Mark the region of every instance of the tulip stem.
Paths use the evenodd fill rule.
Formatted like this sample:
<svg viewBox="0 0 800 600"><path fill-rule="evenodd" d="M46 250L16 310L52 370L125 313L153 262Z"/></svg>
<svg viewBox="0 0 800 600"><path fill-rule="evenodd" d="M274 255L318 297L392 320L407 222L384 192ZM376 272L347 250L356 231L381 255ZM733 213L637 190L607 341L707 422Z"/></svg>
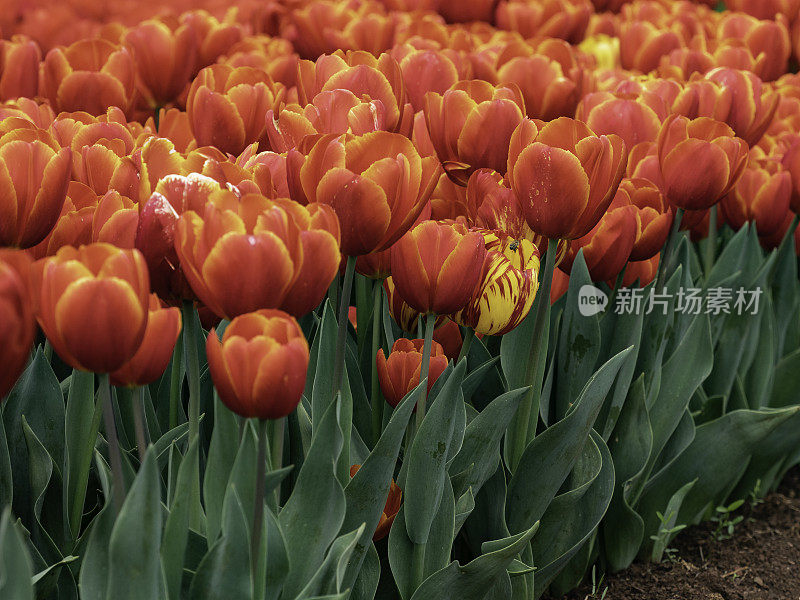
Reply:
<svg viewBox="0 0 800 600"><path fill-rule="evenodd" d="M421 585L425 578L425 564L424 562L427 543L418 544L413 542L411 562L411 572L413 588L415 590Z"/></svg>
<svg viewBox="0 0 800 600"><path fill-rule="evenodd" d="M470 327L462 327L463 335L463 339L461 347L456 363L460 362L462 359L466 359L468 357L472 342L475 337L475 331Z"/></svg>
<svg viewBox="0 0 800 600"><path fill-rule="evenodd" d="M181 389L183 381L183 371L182 367L183 357L183 331L180 331L173 354L170 376L170 394L169 417L169 429L171 430L178 426L178 407L181 400Z"/></svg>
<svg viewBox="0 0 800 600"><path fill-rule="evenodd" d="M251 537L251 560L253 579L255 581L258 570L262 529L264 510L264 504L266 469L267 427L269 422L265 419L258 420L258 448L255 496L254 512L253 519L253 529Z"/></svg>
<svg viewBox="0 0 800 600"><path fill-rule="evenodd" d="M672 227L665 244L659 263L655 289L657 292L662 289L668 271L671 267L671 256L674 244L678 234L684 211L681 208L677 208Z"/></svg>
<svg viewBox="0 0 800 600"><path fill-rule="evenodd" d="M104 419L113 479L113 485L112 494L114 502L116 515L118 515L122 507L125 495L125 489L120 449L116 428L113 407L111 400L110 386L108 374L101 374L99 377L99 385L101 401L103 405L103 415Z"/></svg>
<svg viewBox="0 0 800 600"><path fill-rule="evenodd" d="M195 310L191 302L184 301L183 307L184 347L186 358L189 387L189 430L188 443L190 448L199 435L200 387L200 380L197 336L196 317Z"/></svg>
<svg viewBox="0 0 800 600"><path fill-rule="evenodd" d="M436 320L436 314L432 313L428 313L425 317L425 328L422 359L420 374L420 383L426 380L429 374L430 359L433 334ZM420 390L420 397L417 403L416 410L416 431L419 431L426 412L427 392L427 385Z"/></svg>
<svg viewBox="0 0 800 600"><path fill-rule="evenodd" d="M709 278L714 264L716 252L717 224L717 204L711 207L709 214L709 220L708 233L704 255L704 267L706 282Z"/></svg>
<svg viewBox="0 0 800 600"><path fill-rule="evenodd" d="M283 417L272 421L273 425L271 444L271 449L272 469L275 470L281 469L283 465L284 435L286 417Z"/></svg>
<svg viewBox="0 0 800 600"><path fill-rule="evenodd" d="M372 335L371 356L371 408L372 422L373 444L377 444L379 438L381 434L383 413L383 401L380 395L380 390L377 369L376 359L378 352L381 338L382 296L382 283L376 280L373 290Z"/></svg>
<svg viewBox="0 0 800 600"><path fill-rule="evenodd" d="M344 370L347 326L349 305L355 270L356 257L352 256L347 258L339 309L337 339L333 379L333 388L330 395L330 399L334 399L341 390Z"/></svg>
<svg viewBox="0 0 800 600"><path fill-rule="evenodd" d="M144 424L145 417L144 412L144 400L141 386L136 386L133 391L133 395L132 399L133 405L134 426L137 442L138 453L140 460L140 464L143 464L145 457L147 446Z"/></svg>
<svg viewBox="0 0 800 600"><path fill-rule="evenodd" d="M545 260L545 268L535 302L534 325L531 341L531 348L526 367L526 383L531 386L523 398L512 424L510 445L511 453L508 457L510 470L514 472L530 439L535 433L536 425L530 433L530 422L538 418L539 405L541 398L541 392L549 341L550 290L558 251L558 239L549 239Z"/></svg>

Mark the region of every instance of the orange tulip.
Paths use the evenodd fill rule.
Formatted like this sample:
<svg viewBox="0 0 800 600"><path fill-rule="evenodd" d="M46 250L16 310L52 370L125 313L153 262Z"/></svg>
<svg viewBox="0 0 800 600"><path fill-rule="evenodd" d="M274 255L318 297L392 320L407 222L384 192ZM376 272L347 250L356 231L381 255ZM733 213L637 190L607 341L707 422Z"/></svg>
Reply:
<svg viewBox="0 0 800 600"><path fill-rule="evenodd" d="M598 222L613 198L625 171L627 156L624 142L616 135L597 135L582 122L567 118L559 118L538 129L533 121L525 120L512 135L508 161L508 179L523 208L527 223L533 231L550 239L574 239L586 235Z"/></svg>
<svg viewBox="0 0 800 600"><path fill-rule="evenodd" d="M662 57L681 47L681 37L678 32L672 29L663 28L646 21L625 22L620 29L620 59L623 68L648 73L656 69Z"/></svg>
<svg viewBox="0 0 800 600"><path fill-rule="evenodd" d="M777 164L766 161L758 161L751 159L741 178L729 193L720 201L720 212L723 219L734 229L739 229L748 221L754 222L759 236L772 236L780 230L784 216L789 209L792 192L791 175Z"/></svg>
<svg viewBox="0 0 800 600"><path fill-rule="evenodd" d="M480 232L484 239L486 252L478 285L464 309L451 316L454 321L485 335L503 335L518 326L529 312L538 290L538 277L540 264L538 248L527 239L518 240L496 232L485 230Z"/></svg>
<svg viewBox="0 0 800 600"><path fill-rule="evenodd" d="M460 79L458 67L451 56L444 52L433 50L411 50L399 62L408 99L415 111L423 110L425 96L427 92L443 94Z"/></svg>
<svg viewBox="0 0 800 600"><path fill-rule="evenodd" d="M412 225L429 199L439 173L439 165L434 157L420 158L411 141L400 134L378 131L359 136L348 134L341 136L331 135L321 137L303 160L298 176L300 193L293 193L294 199L327 204L333 208L341 225L341 250L345 256L357 256L386 249L397 241Z"/></svg>
<svg viewBox="0 0 800 600"><path fill-rule="evenodd" d="M285 91L282 85L274 82L262 71L247 67L234 68L227 65L218 64L203 69L192 82L187 99L187 111L194 136L200 146L216 146L219 150L236 155L242 152L248 144L265 141L267 111L277 109L282 102Z"/></svg>
<svg viewBox="0 0 800 600"><path fill-rule="evenodd" d="M505 172L508 155L509 141L514 130L525 116L525 107L520 90L516 85L496 87L486 81L476 80L459 81L442 95L432 92L425 94L424 114L432 143L445 170L454 182L465 186L471 173L478 168L489 168L501 173Z"/></svg>
<svg viewBox="0 0 800 600"><path fill-rule="evenodd" d="M443 322L434 329L433 336L433 340L441 345L445 355L449 359L456 361L461 351L463 343L463 339L459 325L449 318L445 318Z"/></svg>
<svg viewBox="0 0 800 600"><path fill-rule="evenodd" d="M392 525L402 503L402 491L392 478L390 482L387 499L378 524L372 538L374 542L384 538L389 534ZM360 468L360 464L353 464L350 469L350 477L353 478Z"/></svg>
<svg viewBox="0 0 800 600"><path fill-rule="evenodd" d="M406 395L420 383L424 341L420 339L410 340L406 338L399 338L394 343L387 360L383 348L379 350L376 357L376 365L381 391L385 399L392 407L396 407ZM448 359L443 350L442 346L437 342L432 342L427 387L428 394L434 383L447 367Z"/></svg>
<svg viewBox="0 0 800 600"><path fill-rule="evenodd" d="M731 12L721 19L717 34L722 46L729 45L735 47L743 45L754 59L751 70L756 75L765 81L772 81L786 73L791 52L791 43L788 17L780 14L774 21L771 17L761 17L765 20ZM717 51L717 65L722 66L737 66L727 64L723 52ZM800 9L800 3L796 0L789 0L797 6L793 15L788 16L789 19L794 19Z"/></svg>
<svg viewBox="0 0 800 600"><path fill-rule="evenodd" d="M651 283L656 277L660 258L660 254L657 254L650 259L641 261L629 261L626 266L622 282L622 287L630 287L637 283L637 287L644 287ZM616 280L607 282L610 287L614 287Z"/></svg>
<svg viewBox="0 0 800 600"><path fill-rule="evenodd" d="M38 135L32 129L27 132L15 132L0 138L0 245L28 248L40 243L54 227L65 201L71 168L71 153L69 149L58 147L53 140L46 135Z"/></svg>
<svg viewBox="0 0 800 600"><path fill-rule="evenodd" d="M800 214L800 135L793 142L783 156L782 161L783 167L790 173L792 184L791 209L795 214Z"/></svg>
<svg viewBox="0 0 800 600"><path fill-rule="evenodd" d="M42 66L42 91L57 111L85 111L93 115L104 114L109 106L119 107L123 112L128 112L132 105L135 89L135 65L128 50L103 39L86 39L77 42L64 49L56 48L47 53Z"/></svg>
<svg viewBox="0 0 800 600"><path fill-rule="evenodd" d="M296 320L284 312L277 310L261 310L241 315L233 319L226 329L221 342L213 328L206 341L206 349L211 377L221 399L230 410L245 418L278 419L289 415L300 402L305 385L309 356L308 344Z"/></svg>
<svg viewBox="0 0 800 600"><path fill-rule="evenodd" d="M581 41L589 22L590 17L594 11L591 3L587 0L544 0L535 3L524 0L509 0L498 4L495 17L499 28L519 32L523 37L528 38L538 36L559 38L574 43Z"/></svg>
<svg viewBox="0 0 800 600"><path fill-rule="evenodd" d="M110 374L111 384L117 386L136 386L147 385L157 380L164 372L172 357L175 345L181 330L182 323L180 309L176 307L165 308L156 294L151 294L149 303L147 324L142 342L134 356L121 367Z"/></svg>
<svg viewBox="0 0 800 600"><path fill-rule="evenodd" d="M747 165L748 147L744 141L734 136L733 130L725 124L703 117L692 120L674 114L664 122L657 141L658 157L664 192L669 202L676 207L688 210L701 210L711 207L735 185Z"/></svg>
<svg viewBox="0 0 800 600"><path fill-rule="evenodd" d="M478 285L486 251L483 238L479 232L470 232L462 225L425 221L409 232L392 248L391 257L392 277L398 293L412 308L423 313L451 314L465 307Z"/></svg>
<svg viewBox="0 0 800 600"><path fill-rule="evenodd" d="M753 145L760 139L771 123L778 107L779 96L771 90L753 73L725 68L718 68L708 73L705 78L731 90L731 104L729 114L723 120L734 130L735 134L745 140L748 144Z"/></svg>
<svg viewBox="0 0 800 600"><path fill-rule="evenodd" d="M22 372L28 360L35 332L35 322L28 291L28 276L31 260L25 252L6 249L0 249L0 337L3 341L0 351L0 361L4 365L0 372L0 400L4 397L11 389Z"/></svg>
<svg viewBox="0 0 800 600"><path fill-rule="evenodd" d="M643 95L638 97L623 94L606 92L597 92L584 97L576 113L576 118L585 122L587 126L600 135L617 134L625 143L626 148L632 148L639 143L655 141L662 121L667 115L657 103L647 104L648 96Z"/></svg>
<svg viewBox="0 0 800 600"><path fill-rule="evenodd" d="M626 179L622 181L610 208L629 205L636 208L636 235L634 245L630 253L630 260L635 261L647 260L659 252L665 243L672 224L673 216L661 192L655 184L646 179Z"/></svg>
<svg viewBox="0 0 800 600"><path fill-rule="evenodd" d="M340 261L338 224L332 210L317 203L304 207L288 199L269 200L258 194L248 194L239 199L232 192L221 192L213 196L201 213L189 211L180 216L175 234L175 248L185 275L194 292L218 317L229 318L263 308L280 308L299 316L307 313L319 304L338 270Z"/></svg>
<svg viewBox="0 0 800 600"><path fill-rule="evenodd" d="M38 71L41 58L41 51L35 42L22 36L15 36L10 40L0 40L0 100L6 101L21 97L35 98L38 94Z"/></svg>
<svg viewBox="0 0 800 600"><path fill-rule="evenodd" d="M356 271L365 276L374 279L384 279L390 275L391 271L391 248L359 256L356 262ZM431 218L431 204L427 203L413 225L412 228L418 224Z"/></svg>
<svg viewBox="0 0 800 600"><path fill-rule="evenodd" d="M417 334L420 312L408 305L398 293L391 275L383 281L383 287L386 294L389 312L390 315L405 333Z"/></svg>
<svg viewBox="0 0 800 600"><path fill-rule="evenodd" d="M132 53L143 94L151 108L162 106L175 100L189 83L197 61L198 41L194 31L184 24L173 29L165 22L157 20L147 20L128 30L123 37L123 43Z"/></svg>
<svg viewBox="0 0 800 600"><path fill-rule="evenodd" d="M729 10L743 12L753 16L759 19L773 19L777 14L781 14L789 18L795 18L800 10L800 0L727 0L726 6Z"/></svg>
<svg viewBox="0 0 800 600"><path fill-rule="evenodd" d="M72 367L98 373L108 373L116 370L133 357L142 342L147 322L148 312L149 279L145 262L141 254L135 250L124 250L105 243L95 243L78 248L62 247L55 256L38 260L32 267L32 295L38 321L48 339L59 356Z"/></svg>

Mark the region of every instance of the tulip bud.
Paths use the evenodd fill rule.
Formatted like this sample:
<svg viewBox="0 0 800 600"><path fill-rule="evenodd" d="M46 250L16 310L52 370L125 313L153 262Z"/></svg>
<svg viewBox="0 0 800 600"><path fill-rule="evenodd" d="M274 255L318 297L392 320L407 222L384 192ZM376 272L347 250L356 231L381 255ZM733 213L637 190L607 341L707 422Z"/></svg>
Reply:
<svg viewBox="0 0 800 600"><path fill-rule="evenodd" d="M627 158L624 142L616 135L598 136L582 122L567 118L561 118L544 125L539 131L533 121L524 121L512 135L509 157L508 179L523 208L527 223L533 231L550 239L574 239L587 234L597 223L608 207L624 174Z"/></svg>
<svg viewBox="0 0 800 600"><path fill-rule="evenodd" d="M646 179L624 179L621 184L610 208L629 205L635 207L637 224L635 241L630 254L630 260L635 261L647 260L659 252L666 242L672 224L673 216L661 192L655 184Z"/></svg>
<svg viewBox="0 0 800 600"><path fill-rule="evenodd" d="M150 294L147 325L141 345L132 358L121 367L110 374L111 384L117 386L136 386L147 385L157 380L164 372L172 357L175 345L181 330L182 321L180 309L176 307L166 308L156 294Z"/></svg>
<svg viewBox="0 0 800 600"><path fill-rule="evenodd" d="M380 517L379 522L372 537L373 541L377 541L386 537L389 533L392 525L402 503L402 489L395 483L394 479L391 479L385 505ZM353 478L360 468L360 464L353 464L350 469L350 477Z"/></svg>
<svg viewBox="0 0 800 600"><path fill-rule="evenodd" d="M486 251L481 233L470 232L462 225L426 221L417 226L403 237L392 249L391 258L392 275L399 294L411 307L423 313L450 314L464 308L474 292L479 281Z"/></svg>
<svg viewBox="0 0 800 600"><path fill-rule="evenodd" d="M21 97L34 98L38 95L38 89L39 83L38 78L39 64L41 60L41 53L37 43L22 36L15 36L10 40L0 40L0 100L6 101Z"/></svg>
<svg viewBox="0 0 800 600"><path fill-rule="evenodd" d="M11 390L27 363L35 332L35 322L28 291L28 279L31 260L25 252L5 249L0 249L0 335L3 342L0 348L0 361L4 367L0 371L0 400Z"/></svg>
<svg viewBox="0 0 800 600"><path fill-rule="evenodd" d="M405 396L420 383L424 341L420 339L410 340L406 338L399 338L395 342L387 360L382 348L378 352L376 358L376 367L382 393L387 402L393 407L397 406ZM429 394L434 383L447 367L449 359L445 356L442 346L437 342L432 342L427 388Z"/></svg>
<svg viewBox="0 0 800 600"><path fill-rule="evenodd" d="M486 252L478 286L464 309L452 315L454 321L485 335L502 335L514 329L527 315L532 305L538 289L538 276L540 264L538 248L527 239L518 240L505 235L490 231L482 231Z"/></svg>
<svg viewBox="0 0 800 600"><path fill-rule="evenodd" d="M747 164L748 148L744 141L734 136L733 130L725 124L703 117L692 120L674 114L665 121L659 134L657 145L658 157L664 192L669 202L676 207L688 210L700 210L710 208L736 184Z"/></svg>
<svg viewBox="0 0 800 600"><path fill-rule="evenodd" d="M213 328L206 341L206 349L211 376L220 398L230 410L245 418L278 419L289 415L300 402L305 385L309 356L308 344L296 320L282 311L267 309L241 315L233 319L226 329L220 342Z"/></svg>
<svg viewBox="0 0 800 600"><path fill-rule="evenodd" d="M96 243L78 248L62 247L55 256L42 259L33 264L31 277L32 297L39 324L58 355L73 368L100 373L109 373L119 368L133 357L142 342L148 318L149 279L144 258L137 250L124 250L105 243Z"/></svg>

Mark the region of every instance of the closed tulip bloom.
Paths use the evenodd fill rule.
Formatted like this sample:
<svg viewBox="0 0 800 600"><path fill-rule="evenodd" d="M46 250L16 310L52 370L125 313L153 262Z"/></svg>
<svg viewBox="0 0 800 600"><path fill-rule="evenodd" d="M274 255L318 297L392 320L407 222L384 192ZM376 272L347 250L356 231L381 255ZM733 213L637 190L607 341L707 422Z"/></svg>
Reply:
<svg viewBox="0 0 800 600"><path fill-rule="evenodd" d="M515 84L496 87L483 80L465 80L457 83L442 95L430 91L425 96L424 114L431 140L444 169L454 182L465 186L470 174L477 168L489 168L504 174L507 162L509 141L514 130L525 116L525 107L520 90Z"/></svg>
<svg viewBox="0 0 800 600"><path fill-rule="evenodd" d="M149 296L149 279L144 258L137 250L124 250L105 243L95 243L78 248L62 247L55 256L39 260L32 267L32 296L39 324L58 355L73 368L100 373L108 373L116 370L133 357L142 341L147 323Z"/></svg>
<svg viewBox="0 0 800 600"><path fill-rule="evenodd" d="M519 32L525 39L537 36L559 38L574 43L581 41L593 11L591 3L587 0L542 0L534 3L524 0L509 0L498 3L495 16L499 28Z"/></svg>
<svg viewBox="0 0 800 600"><path fill-rule="evenodd" d="M486 253L479 283L466 307L452 316L453 320L482 334L489 335L502 335L514 329L527 315L532 305L538 289L538 276L540 264L538 248L527 239L518 240L505 235L489 231L483 231Z"/></svg>
<svg viewBox="0 0 800 600"><path fill-rule="evenodd" d="M389 314L405 333L417 334L420 312L408 305L398 293L391 275L383 281L383 286L387 299Z"/></svg>
<svg viewBox="0 0 800 600"><path fill-rule="evenodd" d="M620 59L623 68L648 73L658 67L662 56L666 56L671 52L680 48L682 44L680 35L674 30L660 27L647 21L634 21L623 24L620 31Z"/></svg>
<svg viewBox="0 0 800 600"><path fill-rule="evenodd" d="M451 318L447 318L434 329L433 340L441 345L446 356L454 361L458 359L463 345L463 338L460 327Z"/></svg>
<svg viewBox="0 0 800 600"><path fill-rule="evenodd" d="M569 251L559 267L563 270L570 273L575 258L579 250L583 250L583 255L590 275L593 281L603 281L615 279L625 266L636 241L637 231L636 208L630 205L623 205L616 207L612 204L608 212L603 215L599 222L587 235L572 241Z"/></svg>
<svg viewBox="0 0 800 600"><path fill-rule="evenodd" d="M748 147L744 141L734 136L733 130L723 123L707 118L689 119L674 114L664 122L657 143L657 151L664 192L669 202L676 207L688 210L700 210L710 208L735 185L747 165Z"/></svg>
<svg viewBox="0 0 800 600"><path fill-rule="evenodd" d="M182 321L180 309L176 307L166 308L156 294L150 294L147 324L142 342L134 356L121 367L110 374L111 384L117 386L136 386L147 385L157 380L164 372L172 357L175 345L181 330Z"/></svg>
<svg viewBox="0 0 800 600"><path fill-rule="evenodd" d="M345 256L357 256L386 249L396 242L413 224L427 203L440 171L437 161L432 157L421 158L409 139L399 134L381 131L361 135L322 136L310 151L299 170L299 181L305 201L327 204L335 211L341 226L341 250Z"/></svg>
<svg viewBox="0 0 800 600"><path fill-rule="evenodd" d="M228 65L218 64L203 69L192 82L187 99L187 111L194 136L199 146L214 146L223 152L238 155L251 143L264 141L266 130L266 115L268 110L276 110L282 102L285 91L282 85L274 82L265 72L249 67L234 68Z"/></svg>
<svg viewBox="0 0 800 600"><path fill-rule="evenodd" d="M338 270L340 259L337 221L329 207L314 204L304 207L288 199L269 200L260 194L248 194L239 199L232 192L221 192L213 197L200 214L194 210L183 214L178 222L175 237L175 248L186 278L199 299L220 317L230 318L262 308L281 308L301 316L318 305Z"/></svg>
<svg viewBox="0 0 800 600"><path fill-rule="evenodd" d="M395 483L394 479L391 479L388 492L387 498L377 526L372 538L374 542L384 538L389 534L391 527L400 508L402 503L402 489ZM360 468L360 464L353 464L350 469L350 477L353 478Z"/></svg>
<svg viewBox="0 0 800 600"><path fill-rule="evenodd" d="M778 107L779 98L778 94L771 90L754 74L746 71L724 68L719 68L708 73L705 78L731 90L731 102L730 111L724 119L720 119L728 124L734 131L736 135L745 140L748 144L753 145L760 139L771 123Z"/></svg>
<svg viewBox="0 0 800 600"><path fill-rule="evenodd" d="M6 249L0 249L0 335L3 343L0 347L0 361L4 365L0 372L0 400L9 392L22 372L28 360L35 332L35 322L28 291L28 277L31 261L26 252Z"/></svg>
<svg viewBox="0 0 800 600"><path fill-rule="evenodd" d="M198 40L195 32L185 25L180 25L174 29L170 28L166 22L155 20L150 20L142 22L127 31L123 37L123 43L132 53L143 94L151 107L162 106L175 100L189 83L197 61L198 47Z"/></svg>
<svg viewBox="0 0 800 600"><path fill-rule="evenodd" d="M576 115L577 119L585 122L587 126L599 135L617 134L625 143L626 148L630 149L642 142L654 142L659 132L662 120L668 115L655 112L661 107L648 105L646 96L637 96L605 92L598 92L585 96L577 110Z"/></svg>
<svg viewBox="0 0 800 600"><path fill-rule="evenodd" d="M772 167L768 161L760 162L752 159L744 171L741 178L733 188L720 202L721 217L734 229L739 229L747 222L754 222L759 236L772 236L780 230L784 216L789 209L791 196L791 175L776 164Z"/></svg>
<svg viewBox="0 0 800 600"><path fill-rule="evenodd" d="M415 111L423 110L425 94L431 92L442 94L460 79L458 67L452 58L446 53L435 50L413 50L404 56L399 62L402 73L408 99Z"/></svg>
<svg viewBox="0 0 800 600"><path fill-rule="evenodd" d="M395 408L404 397L420 383L424 341L420 339L410 340L406 338L399 338L394 343L387 359L382 348L378 352L376 358L376 367L382 393L387 402ZM434 341L431 346L431 351L427 389L429 394L434 383L447 367L448 359L439 343Z"/></svg>
<svg viewBox="0 0 800 600"><path fill-rule="evenodd" d="M788 18L792 18L796 17L800 8L800 0L728 0L726 3L727 8L732 11L743 12L753 16L759 19L773 19L778 14L782 14Z"/></svg>
<svg viewBox="0 0 800 600"><path fill-rule="evenodd" d="M66 148L59 148L52 140L44 141L32 131L27 141L23 135L5 137L5 143L0 142L0 245L28 248L40 243L52 230L61 212L66 196L71 170L71 151Z"/></svg>
<svg viewBox="0 0 800 600"><path fill-rule="evenodd" d="M717 36L723 47L729 44L734 47L744 46L754 58L752 69L753 73L765 81L772 81L786 73L791 52L791 42L789 30L790 23L789 19L795 20L800 8L800 3L796 0L789 0L795 5L794 12L791 16L781 14L774 19L770 17L756 17L728 11L719 24L717 32ZM729 66L724 59L718 59L716 63L720 66ZM718 50L717 55L722 58Z"/></svg>
<svg viewBox="0 0 800 600"><path fill-rule="evenodd" d="M662 193L655 184L646 179L626 179L622 181L610 208L628 205L636 207L636 236L633 248L630 253L630 260L635 261L647 260L659 252L664 245L669 234L673 219L672 212Z"/></svg>
<svg viewBox="0 0 800 600"><path fill-rule="evenodd" d="M475 226L489 230L502 232L515 239L526 239L536 242L538 237L527 224L522 206L517 197L508 186L500 174L486 169L479 169L472 174L467 184L466 197L467 212L470 220Z"/></svg>
<svg viewBox="0 0 800 600"><path fill-rule="evenodd" d="M41 60L41 53L38 45L34 41L21 36L15 36L10 40L0 40L0 100L5 101L21 97L34 98L38 95L39 82L38 77L39 64Z"/></svg>
<svg viewBox="0 0 800 600"><path fill-rule="evenodd" d="M391 262L393 280L401 297L413 308L423 313L452 314L465 307L479 283L486 251L483 236L477 232L469 232L463 225L426 221L417 226L403 237L392 249Z"/></svg>
<svg viewBox="0 0 800 600"><path fill-rule="evenodd" d="M564 117L550 122L538 129L533 121L524 121L516 130L511 140L508 163L508 179L523 208L527 223L533 231L550 239L573 239L584 236L596 225L613 198L625 171L627 156L625 145L621 138L615 135L597 135L583 122Z"/></svg>
<svg viewBox="0 0 800 600"><path fill-rule="evenodd" d="M92 115L103 115L109 106L116 106L126 113L131 107L135 90L135 66L129 51L106 40L97 38L78 41L66 48L56 48L47 53L42 66L42 93L46 96L57 111L84 111Z"/></svg>
<svg viewBox="0 0 800 600"><path fill-rule="evenodd" d="M300 402L305 385L309 356L308 344L296 320L280 310L265 309L235 317L227 327L220 342L213 328L206 341L206 349L211 377L221 400L232 411L245 418L278 419L289 415Z"/></svg>
<svg viewBox="0 0 800 600"><path fill-rule="evenodd" d="M800 214L800 137L797 137L784 154L782 160L782 165L790 174L792 185L792 193L790 203L791 210L796 214Z"/></svg>

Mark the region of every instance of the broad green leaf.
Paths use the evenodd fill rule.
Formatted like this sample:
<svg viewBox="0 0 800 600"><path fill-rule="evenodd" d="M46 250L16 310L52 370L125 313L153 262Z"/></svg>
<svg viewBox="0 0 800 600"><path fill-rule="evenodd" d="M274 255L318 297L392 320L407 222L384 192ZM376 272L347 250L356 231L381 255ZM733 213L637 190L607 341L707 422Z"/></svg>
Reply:
<svg viewBox="0 0 800 600"><path fill-rule="evenodd" d="M380 558L374 544L370 544L366 553L350 596L351 600L374 600L381 575L381 569Z"/></svg>
<svg viewBox="0 0 800 600"><path fill-rule="evenodd" d="M774 375L774 384L772 394L768 401L768 406L778 408L796 404L798 400L797 396L797 392L800 387L800 348L786 356L779 361L775 368Z"/></svg>
<svg viewBox="0 0 800 600"><path fill-rule="evenodd" d="M26 548L23 535L19 530L20 526L12 519L10 507L6 507L3 511L0 521L0 598L12 600L34 600L34 589L32 581L33 573L33 566L28 552Z"/></svg>
<svg viewBox="0 0 800 600"><path fill-rule="evenodd" d="M311 400L312 406L311 419L314 424L321 422L323 416L331 405L335 403L335 399L329 397L332 384L334 364L332 360L335 354L337 335L337 326L334 306L326 299L321 321L312 346L312 355L316 358L313 381L307 381L306 389L311 391Z"/></svg>
<svg viewBox="0 0 800 600"><path fill-rule="evenodd" d="M619 353L604 364L587 383L569 414L536 437L526 448L519 465L509 484L506 516L511 533L526 530L539 520L569 474L582 451L600 409L620 369L631 350L630 348Z"/></svg>
<svg viewBox="0 0 800 600"><path fill-rule="evenodd" d="M267 554L265 600L278 600L282 587L289 570L289 561L286 549L286 543L277 518L271 511L267 510L265 514Z"/></svg>
<svg viewBox="0 0 800 600"><path fill-rule="evenodd" d="M107 503L93 520L88 531L88 541L85 553L82 559L79 580L79 587L81 600L106 600L106 593L108 585L109 563L110 559L108 550L109 542L115 519L114 511L111 503Z"/></svg>
<svg viewBox="0 0 800 600"><path fill-rule="evenodd" d="M13 496L13 476L11 467L10 456L5 429L2 419L0 419L0 509L12 504Z"/></svg>
<svg viewBox="0 0 800 600"><path fill-rule="evenodd" d="M366 529L363 523L358 529L338 537L331 546L325 559L317 571L300 593L301 597L317 595L334 594L342 592L342 585L349 560L359 539Z"/></svg>
<svg viewBox="0 0 800 600"><path fill-rule="evenodd" d="M227 483L234 464L238 450L239 430L236 415L226 408L215 392L214 399L214 424L211 441L208 453L203 485L203 496L206 515L206 531L209 544L213 544L218 537L221 525L222 510Z"/></svg>
<svg viewBox="0 0 800 600"><path fill-rule="evenodd" d="M161 486L154 452L151 447L129 492L111 533L109 544L109 568L107 596L116 600L163 600L164 585L159 552L162 530Z"/></svg>

